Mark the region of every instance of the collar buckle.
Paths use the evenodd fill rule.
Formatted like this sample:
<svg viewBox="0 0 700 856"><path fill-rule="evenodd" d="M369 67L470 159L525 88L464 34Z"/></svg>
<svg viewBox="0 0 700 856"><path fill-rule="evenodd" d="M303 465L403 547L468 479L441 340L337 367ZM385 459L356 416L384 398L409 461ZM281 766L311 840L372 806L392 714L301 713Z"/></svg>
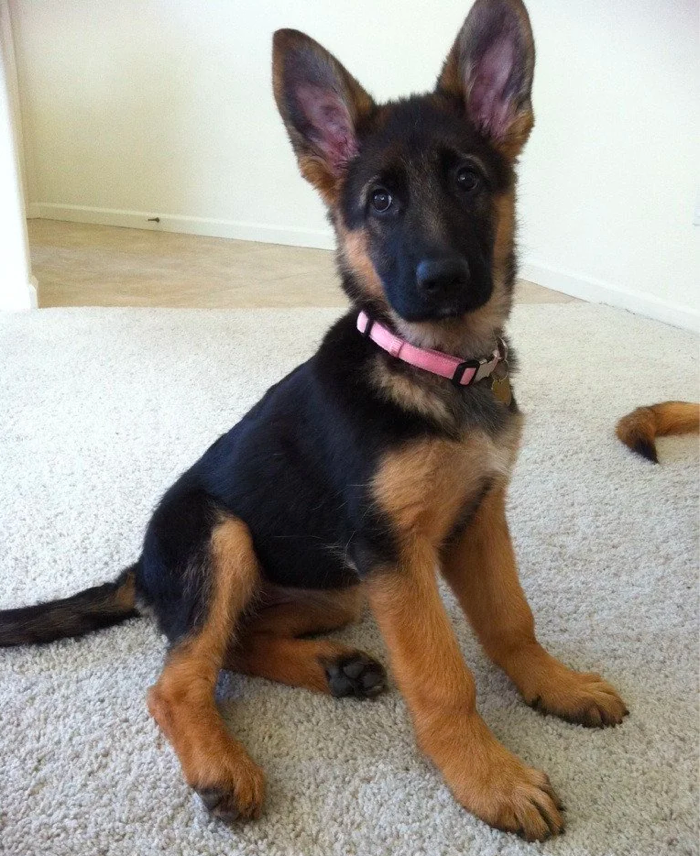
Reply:
<svg viewBox="0 0 700 856"><path fill-rule="evenodd" d="M375 324L375 320L369 316L365 314L364 320L366 321L364 329L360 329L358 324L361 335L365 338L369 338L371 333L372 328Z"/></svg>
<svg viewBox="0 0 700 856"><path fill-rule="evenodd" d="M454 372L451 378L451 382L458 387L468 386L475 382L479 370L481 365L481 360L472 359L459 363L456 367ZM462 385L462 379L467 369L475 369L474 373L468 383Z"/></svg>

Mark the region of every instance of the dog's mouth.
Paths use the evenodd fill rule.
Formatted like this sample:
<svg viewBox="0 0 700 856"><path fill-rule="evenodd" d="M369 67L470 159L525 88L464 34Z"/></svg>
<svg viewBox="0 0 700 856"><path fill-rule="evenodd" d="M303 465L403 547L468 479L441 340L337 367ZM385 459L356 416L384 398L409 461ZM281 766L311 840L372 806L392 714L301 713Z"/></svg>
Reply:
<svg viewBox="0 0 700 856"><path fill-rule="evenodd" d="M395 306L394 308L404 321L412 323L451 321L465 318L471 313L479 309L487 303L492 295L490 287L487 294L479 294L467 293L451 300L432 303L423 302L419 305L413 306Z"/></svg>
<svg viewBox="0 0 700 856"><path fill-rule="evenodd" d="M440 307L435 310L434 316L434 320L453 319L462 317L470 311L458 308L456 307L447 306L443 307Z"/></svg>

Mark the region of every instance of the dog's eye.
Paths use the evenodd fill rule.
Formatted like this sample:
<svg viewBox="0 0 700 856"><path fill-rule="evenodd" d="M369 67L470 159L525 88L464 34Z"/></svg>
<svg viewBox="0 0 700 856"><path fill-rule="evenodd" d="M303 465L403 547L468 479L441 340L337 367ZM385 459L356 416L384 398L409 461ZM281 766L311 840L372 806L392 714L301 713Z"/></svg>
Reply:
<svg viewBox="0 0 700 856"><path fill-rule="evenodd" d="M373 208L378 212L382 213L387 211L393 205L393 200L389 191L384 188L377 188L371 193L370 201Z"/></svg>
<svg viewBox="0 0 700 856"><path fill-rule="evenodd" d="M479 186L481 181L480 176L474 167L470 166L462 166L457 170L456 177L457 186L466 192L472 192Z"/></svg>

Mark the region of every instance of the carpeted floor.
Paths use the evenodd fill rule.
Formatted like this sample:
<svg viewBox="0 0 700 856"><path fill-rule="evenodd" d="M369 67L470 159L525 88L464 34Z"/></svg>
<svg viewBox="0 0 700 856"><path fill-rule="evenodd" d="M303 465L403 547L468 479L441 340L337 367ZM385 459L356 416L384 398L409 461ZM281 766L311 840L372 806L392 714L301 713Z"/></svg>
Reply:
<svg viewBox="0 0 700 856"><path fill-rule="evenodd" d="M375 703L336 700L264 682L225 675L219 688L228 723L269 775L265 816L255 824L230 830L211 821L182 782L175 758L146 713L143 694L158 672L164 644L146 620L40 649L0 650L0 853L16 856L116 856L242 854L261 856L434 856L546 853L555 856L676 856L697 854L698 692L698 450L696 437L662 440L657 468L631 455L613 436L614 421L633 406L667 398L698 398L697 341L691 334L609 309L584 305L519 305L511 326L523 362L516 390L528 417L525 442L511 492L510 517L525 588L538 618L540 637L557 656L578 668L600 671L619 688L632 713L617 730L591 731L537 714L522 704L505 678L486 662L450 597L446 597L465 654L477 677L481 712L499 737L531 764L546 769L568 808L567 836L535 847L486 827L458 807L434 770L415 750L403 701L394 689ZM149 511L163 490L276 379L309 354L335 313L331 310L79 310L0 316L0 605L5 608L65 594L110 577L136 556ZM339 635L386 657L370 619Z"/></svg>

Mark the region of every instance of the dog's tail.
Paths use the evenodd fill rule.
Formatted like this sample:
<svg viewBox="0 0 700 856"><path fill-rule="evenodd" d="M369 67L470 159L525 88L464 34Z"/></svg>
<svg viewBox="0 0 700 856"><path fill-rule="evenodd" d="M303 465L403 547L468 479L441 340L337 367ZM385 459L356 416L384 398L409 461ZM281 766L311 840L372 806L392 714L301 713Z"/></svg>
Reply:
<svg viewBox="0 0 700 856"><path fill-rule="evenodd" d="M639 408L622 418L617 425L616 432L619 439L631 449L654 463L658 463L655 441L656 436L697 432L700 428L700 404L677 401L666 402Z"/></svg>
<svg viewBox="0 0 700 856"><path fill-rule="evenodd" d="M87 589L68 598L22 608L0 611L0 647L47 643L63 638L79 636L121 622L138 614L135 604L135 574L138 564L124 570L115 581Z"/></svg>

